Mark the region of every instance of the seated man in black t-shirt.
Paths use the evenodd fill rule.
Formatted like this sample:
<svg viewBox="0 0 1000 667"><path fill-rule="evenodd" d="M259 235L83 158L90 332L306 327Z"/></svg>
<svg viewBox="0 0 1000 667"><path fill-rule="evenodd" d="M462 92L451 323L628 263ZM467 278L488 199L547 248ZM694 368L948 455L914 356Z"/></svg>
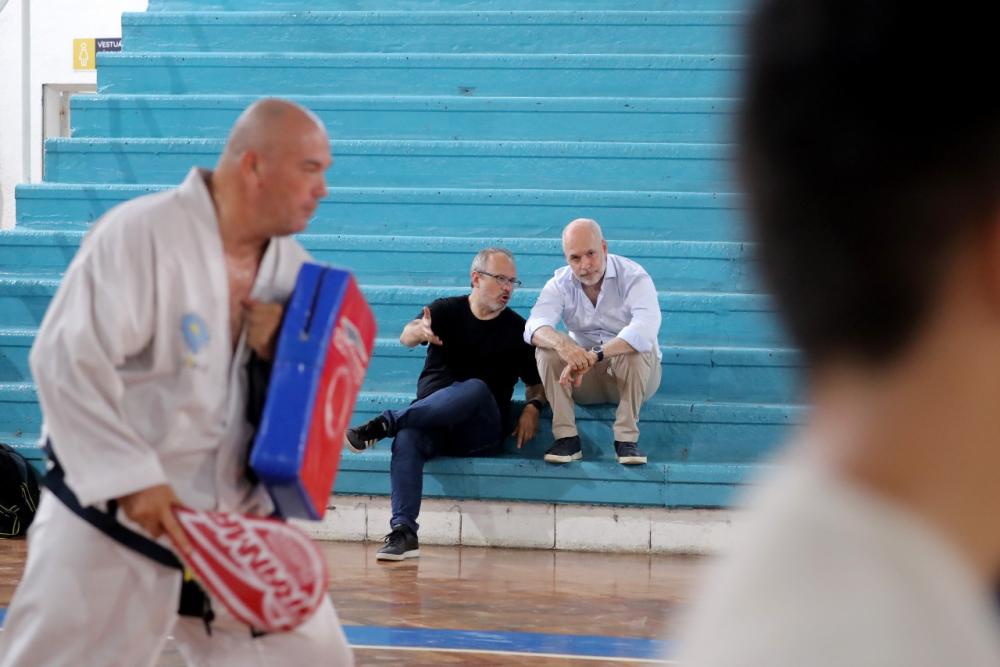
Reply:
<svg viewBox="0 0 1000 667"><path fill-rule="evenodd" d="M436 456L484 456L498 453L507 434L513 432L519 448L537 432L540 409L545 405L545 393L537 369L533 347L523 341L525 319L507 307L513 291L519 285L512 253L501 248L486 248L477 254L471 266L472 291L469 295L437 299L404 328L399 340L408 347L429 343L423 370L418 380L416 401L402 410L388 410L374 419L345 433L345 443L353 452L361 452L383 438L393 437L391 467L392 505L391 530L376 557L381 560L400 560L419 556L417 517L421 506L423 463ZM512 391L519 377L526 384L527 403L515 425L510 415Z"/></svg>

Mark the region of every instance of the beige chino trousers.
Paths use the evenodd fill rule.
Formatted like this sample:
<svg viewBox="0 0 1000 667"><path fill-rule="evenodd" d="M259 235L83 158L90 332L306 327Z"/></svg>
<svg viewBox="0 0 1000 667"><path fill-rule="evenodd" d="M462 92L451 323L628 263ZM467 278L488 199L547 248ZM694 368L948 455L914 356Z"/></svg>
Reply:
<svg viewBox="0 0 1000 667"><path fill-rule="evenodd" d="M555 350L536 348L536 358L539 372L547 398L553 410L553 435L555 439L578 435L574 410L575 404L587 405L606 403L617 405L616 418L613 428L614 440L622 442L638 442L639 435L638 422L641 405L655 394L661 382L661 366L655 349L645 353L635 352L608 358L598 363L585 374L579 387L563 386L558 382L565 364Z"/></svg>

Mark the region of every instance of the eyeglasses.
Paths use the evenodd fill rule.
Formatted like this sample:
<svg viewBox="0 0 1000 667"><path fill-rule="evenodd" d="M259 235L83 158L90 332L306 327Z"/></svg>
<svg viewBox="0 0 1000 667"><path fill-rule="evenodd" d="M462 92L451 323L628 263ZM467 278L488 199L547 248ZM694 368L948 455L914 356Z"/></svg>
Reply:
<svg viewBox="0 0 1000 667"><path fill-rule="evenodd" d="M479 270L475 271L477 273L491 277L495 280L502 286L509 286L513 288L518 288L522 286L522 282L516 279L501 275L491 273Z"/></svg>

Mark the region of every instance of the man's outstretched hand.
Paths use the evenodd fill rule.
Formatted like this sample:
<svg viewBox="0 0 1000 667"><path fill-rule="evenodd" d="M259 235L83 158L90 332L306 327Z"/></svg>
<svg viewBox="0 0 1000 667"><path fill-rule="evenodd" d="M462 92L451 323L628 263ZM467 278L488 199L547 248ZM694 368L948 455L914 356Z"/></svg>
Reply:
<svg viewBox="0 0 1000 667"><path fill-rule="evenodd" d="M559 380L560 384L567 387L579 387L582 382L583 376L589 371L591 367L584 368L583 370L574 370L572 366L566 365L560 375Z"/></svg>
<svg viewBox="0 0 1000 667"><path fill-rule="evenodd" d="M419 321L417 330L422 341L439 346L443 346L443 341L433 332L432 325L431 314L428 307L424 305L422 318Z"/></svg>

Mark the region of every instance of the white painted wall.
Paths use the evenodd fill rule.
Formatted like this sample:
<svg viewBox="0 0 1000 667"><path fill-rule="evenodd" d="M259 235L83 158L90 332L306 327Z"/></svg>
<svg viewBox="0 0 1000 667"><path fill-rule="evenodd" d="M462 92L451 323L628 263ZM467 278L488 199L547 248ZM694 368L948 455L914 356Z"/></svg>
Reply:
<svg viewBox="0 0 1000 667"><path fill-rule="evenodd" d="M23 172L22 165L22 73L21 42L20 37L22 4L21 0L10 0L0 12L0 60L4 71L0 78L0 228L12 226L14 218L14 186L21 178Z"/></svg>
<svg viewBox="0 0 1000 667"><path fill-rule="evenodd" d="M40 181L42 148L41 98L43 84L96 83L96 71L74 71L72 57L72 42L73 38L112 37L121 36L120 18L123 11L145 11L149 0L8 0L0 0L0 98L0 228L13 227L15 217L14 186L20 183ZM30 176L24 173L24 101L22 19L26 3L30 3L30 141Z"/></svg>

